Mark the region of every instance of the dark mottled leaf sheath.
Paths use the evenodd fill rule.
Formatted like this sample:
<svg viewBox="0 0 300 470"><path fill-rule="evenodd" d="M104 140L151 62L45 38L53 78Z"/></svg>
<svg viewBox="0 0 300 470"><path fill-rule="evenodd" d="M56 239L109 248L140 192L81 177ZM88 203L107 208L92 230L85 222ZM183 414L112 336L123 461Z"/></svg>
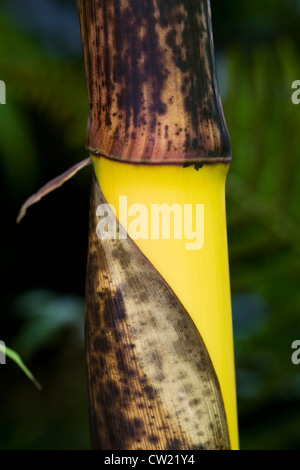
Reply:
<svg viewBox="0 0 300 470"><path fill-rule="evenodd" d="M218 91L215 70L210 8L210 0L77 0L80 22L90 106L88 140L87 147L94 156L102 155L117 160L151 164L177 164L201 162L213 163L230 161L231 152L229 138Z"/></svg>
<svg viewBox="0 0 300 470"><path fill-rule="evenodd" d="M96 235L97 222L96 207L105 201L97 182L94 180L91 201L88 270L87 277L87 312L86 327L87 361L92 438L94 448L108 450L129 449L169 450L174 449L229 449L229 440L225 412L218 382L211 361L201 337L189 315L165 281L131 239L101 240Z"/></svg>

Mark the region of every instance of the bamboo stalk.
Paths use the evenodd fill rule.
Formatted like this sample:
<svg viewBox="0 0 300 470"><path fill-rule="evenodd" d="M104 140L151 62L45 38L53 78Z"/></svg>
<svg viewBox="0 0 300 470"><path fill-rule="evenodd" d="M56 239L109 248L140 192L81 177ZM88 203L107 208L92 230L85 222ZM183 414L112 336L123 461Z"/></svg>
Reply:
<svg viewBox="0 0 300 470"><path fill-rule="evenodd" d="M175 0L166 2L162 0L143 0L87 1L77 0L79 11L90 105L89 127L87 147L92 155L102 155L112 159L137 163L176 164L201 161L230 162L230 144L217 86L214 60L210 8L209 0Z"/></svg>
<svg viewBox="0 0 300 470"><path fill-rule="evenodd" d="M131 0L87 1L77 0L78 5L90 105L87 147L91 155L97 179L92 184L87 281L86 349L92 441L95 449L225 449L237 447L237 430L224 193L225 180L231 156L229 139L216 82L209 1L205 0ZM138 202L151 213L153 203L187 205L203 203L206 215L203 247L196 252L186 251L186 240L152 240L148 236L133 241L131 236L99 239L97 235L97 207L108 202L116 207L116 216L111 212L109 220L117 220L133 234L117 204L119 196L126 196L131 207Z"/></svg>

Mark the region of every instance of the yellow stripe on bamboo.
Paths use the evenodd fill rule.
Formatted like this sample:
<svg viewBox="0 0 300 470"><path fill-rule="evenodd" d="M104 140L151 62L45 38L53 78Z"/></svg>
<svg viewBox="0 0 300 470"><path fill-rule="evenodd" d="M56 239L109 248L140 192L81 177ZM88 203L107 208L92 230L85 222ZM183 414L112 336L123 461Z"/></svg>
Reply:
<svg viewBox="0 0 300 470"><path fill-rule="evenodd" d="M137 217L119 210L119 196L127 196L127 209L136 204L141 204L147 208L148 218L148 237L134 240L138 246L170 286L190 315L202 337L212 361L219 381L224 403L232 449L238 449L238 436L232 327L225 205L225 184L228 165L220 163L205 165L197 171L193 166L185 168L181 166L166 166L136 165L111 161L105 158L93 158L95 172L105 199L116 209L116 214L123 226L127 226L130 236L132 223ZM197 204L204 205L204 225L198 229L203 230L204 241L201 249L186 249L192 246L191 241L183 235L180 240L174 237L174 224L170 224L170 239L151 239L151 204L166 204L170 207L174 204L179 204L184 212L184 204L191 204L195 208ZM193 231L197 230L194 224Z"/></svg>

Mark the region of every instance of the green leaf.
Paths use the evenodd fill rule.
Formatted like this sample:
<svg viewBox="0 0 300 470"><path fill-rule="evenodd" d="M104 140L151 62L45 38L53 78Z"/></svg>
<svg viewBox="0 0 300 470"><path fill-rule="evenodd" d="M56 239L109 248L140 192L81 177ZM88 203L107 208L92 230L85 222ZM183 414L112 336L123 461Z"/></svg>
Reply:
<svg viewBox="0 0 300 470"><path fill-rule="evenodd" d="M0 352L4 353L5 355L14 361L34 384L39 390L42 390L42 387L39 382L38 382L30 371L23 362L21 358L18 353L17 353L13 350L7 347L5 347L0 341Z"/></svg>

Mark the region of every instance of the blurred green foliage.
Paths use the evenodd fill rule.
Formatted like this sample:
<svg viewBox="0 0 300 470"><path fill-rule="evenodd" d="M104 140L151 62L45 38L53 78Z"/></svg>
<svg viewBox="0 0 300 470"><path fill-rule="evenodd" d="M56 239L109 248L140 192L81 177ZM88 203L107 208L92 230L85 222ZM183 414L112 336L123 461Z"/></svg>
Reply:
<svg viewBox="0 0 300 470"><path fill-rule="evenodd" d="M69 150L82 147L85 140L86 117L88 108L84 69L81 61L70 62L51 57L34 38L25 35L6 19L2 17L0 21L1 38L0 42L1 76L7 85L7 100L10 106L2 106L1 113L0 142L0 149L5 175L11 185L25 185L27 190L33 180L36 185L37 179L36 174L41 164L36 142L37 138L35 130L28 120L28 111L33 108L37 112L43 115L54 124L56 128L61 130L65 143ZM28 177L23 178L26 172ZM48 144L47 140L44 145Z"/></svg>
<svg viewBox="0 0 300 470"><path fill-rule="evenodd" d="M247 314L247 328L235 330L237 371L237 380L241 426L241 444L243 448L299 448L300 441L296 431L300 424L299 387L300 370L291 362L291 344L300 332L299 322L300 300L299 292L300 270L300 214L299 209L300 187L300 109L291 102L291 83L300 76L300 63L298 51L293 41L286 38L280 38L270 43L259 44L251 53L246 54L238 48L228 50L228 93L224 102L225 114L232 141L233 160L227 182L227 206L229 246L234 317L236 324ZM249 292L253 298L249 303Z"/></svg>
<svg viewBox="0 0 300 470"><path fill-rule="evenodd" d="M77 57L60 57L47 49L39 36L16 25L3 10L0 20L0 78L7 83L7 104L0 108L0 138L1 194L4 205L1 239L1 339L8 342L24 356L45 391L38 393L14 366L1 368L0 449L85 449L90 447L88 424L83 340L84 310L84 282L90 173L83 173L31 210L20 227L15 228L14 219L23 200L49 179L86 156L84 149L86 117L88 108L83 64L79 51ZM242 2L235 0L220 2L212 1L214 33L219 60L219 79L223 93L224 111L231 138L233 157L227 184L227 215L237 376L237 384L241 449L300 449L300 368L291 363L291 343L300 337L299 313L300 309L299 207L300 185L300 109L291 102L291 82L300 78L299 37L299 3L279 0Z"/></svg>

